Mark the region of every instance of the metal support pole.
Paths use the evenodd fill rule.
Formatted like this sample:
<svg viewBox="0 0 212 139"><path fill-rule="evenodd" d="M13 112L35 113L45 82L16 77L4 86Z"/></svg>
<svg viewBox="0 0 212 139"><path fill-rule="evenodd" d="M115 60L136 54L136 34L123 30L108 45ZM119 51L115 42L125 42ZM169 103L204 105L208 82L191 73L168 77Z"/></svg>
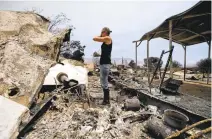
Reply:
<svg viewBox="0 0 212 139"><path fill-rule="evenodd" d="M186 46L184 46L184 80L185 82L186 72Z"/></svg>
<svg viewBox="0 0 212 139"><path fill-rule="evenodd" d="M124 63L123 57L122 56L122 66Z"/></svg>
<svg viewBox="0 0 212 139"><path fill-rule="evenodd" d="M209 41L208 46L209 44L208 54L208 58L212 57L210 56L211 54L211 41Z"/></svg>
<svg viewBox="0 0 212 139"><path fill-rule="evenodd" d="M147 42L147 67L148 81L148 85L150 83L150 79L149 68L149 41L150 41L148 37Z"/></svg>
<svg viewBox="0 0 212 139"><path fill-rule="evenodd" d="M137 43L136 41L135 50L135 55L136 67L136 71L137 69Z"/></svg>
<svg viewBox="0 0 212 139"><path fill-rule="evenodd" d="M173 49L172 48L172 20L170 20L169 23L169 50ZM170 77L172 78L173 77L172 68L172 57L171 55L170 64L169 62L170 70Z"/></svg>
<svg viewBox="0 0 212 139"><path fill-rule="evenodd" d="M208 49L208 59L210 59L211 49L211 41L209 41L208 44L209 48ZM207 84L209 84L209 77L210 71L208 71L207 76Z"/></svg>

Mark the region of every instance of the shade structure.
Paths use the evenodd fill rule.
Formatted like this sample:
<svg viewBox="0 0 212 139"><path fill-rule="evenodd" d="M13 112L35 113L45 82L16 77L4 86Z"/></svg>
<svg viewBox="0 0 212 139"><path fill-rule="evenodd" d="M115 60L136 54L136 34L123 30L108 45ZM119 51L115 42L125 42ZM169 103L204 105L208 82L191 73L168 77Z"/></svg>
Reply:
<svg viewBox="0 0 212 139"><path fill-rule="evenodd" d="M201 1L189 9L179 14L172 16L164 21L163 23L156 28L149 32L144 34L138 41L148 40L149 39L158 38L169 39L169 22L172 21L172 41L181 45L186 46L192 45L204 42L209 42L211 39L211 1Z"/></svg>

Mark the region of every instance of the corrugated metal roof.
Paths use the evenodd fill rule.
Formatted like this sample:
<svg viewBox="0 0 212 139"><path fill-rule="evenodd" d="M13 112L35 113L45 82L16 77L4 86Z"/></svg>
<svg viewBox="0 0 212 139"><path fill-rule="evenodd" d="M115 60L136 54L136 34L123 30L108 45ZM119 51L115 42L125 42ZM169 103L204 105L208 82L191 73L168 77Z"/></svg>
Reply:
<svg viewBox="0 0 212 139"><path fill-rule="evenodd" d="M192 45L204 42L207 42L211 40L211 1L201 1L189 9L179 14L172 16L164 21L161 25L149 32L145 34L141 37L140 41L146 40L150 38L152 39L154 38L158 38L169 39L169 21L172 20L172 41L185 46Z"/></svg>

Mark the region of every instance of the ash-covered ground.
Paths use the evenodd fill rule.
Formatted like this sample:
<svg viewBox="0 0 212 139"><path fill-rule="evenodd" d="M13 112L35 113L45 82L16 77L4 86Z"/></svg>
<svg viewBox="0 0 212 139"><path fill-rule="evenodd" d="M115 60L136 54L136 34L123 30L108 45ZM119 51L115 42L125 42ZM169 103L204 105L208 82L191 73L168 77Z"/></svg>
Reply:
<svg viewBox="0 0 212 139"><path fill-rule="evenodd" d="M86 92L90 94L90 98L92 102L91 107L89 107L87 102L74 96L62 93L57 91L57 100L53 101L53 106L46 112L34 126L34 130L29 133L26 137L26 139L75 139L110 139L114 138L119 139L126 139L131 138L135 139L142 138L150 138L146 132L145 125L149 115L142 116L139 114L141 110L136 112L132 111L126 111L122 109L123 105L123 102L119 100L119 90L115 89L110 83L111 99L111 105L104 106L100 104L102 100L103 95L98 76L89 76L89 84Z"/></svg>

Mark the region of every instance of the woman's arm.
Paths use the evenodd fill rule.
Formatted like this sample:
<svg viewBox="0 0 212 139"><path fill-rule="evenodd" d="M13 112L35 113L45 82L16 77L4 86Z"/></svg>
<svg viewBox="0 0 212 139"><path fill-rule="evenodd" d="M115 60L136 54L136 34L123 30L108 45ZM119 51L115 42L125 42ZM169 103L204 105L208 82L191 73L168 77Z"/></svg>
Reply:
<svg viewBox="0 0 212 139"><path fill-rule="evenodd" d="M94 37L93 40L99 42L103 42L107 43L111 41L111 38L108 36L102 37L96 36L98 37Z"/></svg>

